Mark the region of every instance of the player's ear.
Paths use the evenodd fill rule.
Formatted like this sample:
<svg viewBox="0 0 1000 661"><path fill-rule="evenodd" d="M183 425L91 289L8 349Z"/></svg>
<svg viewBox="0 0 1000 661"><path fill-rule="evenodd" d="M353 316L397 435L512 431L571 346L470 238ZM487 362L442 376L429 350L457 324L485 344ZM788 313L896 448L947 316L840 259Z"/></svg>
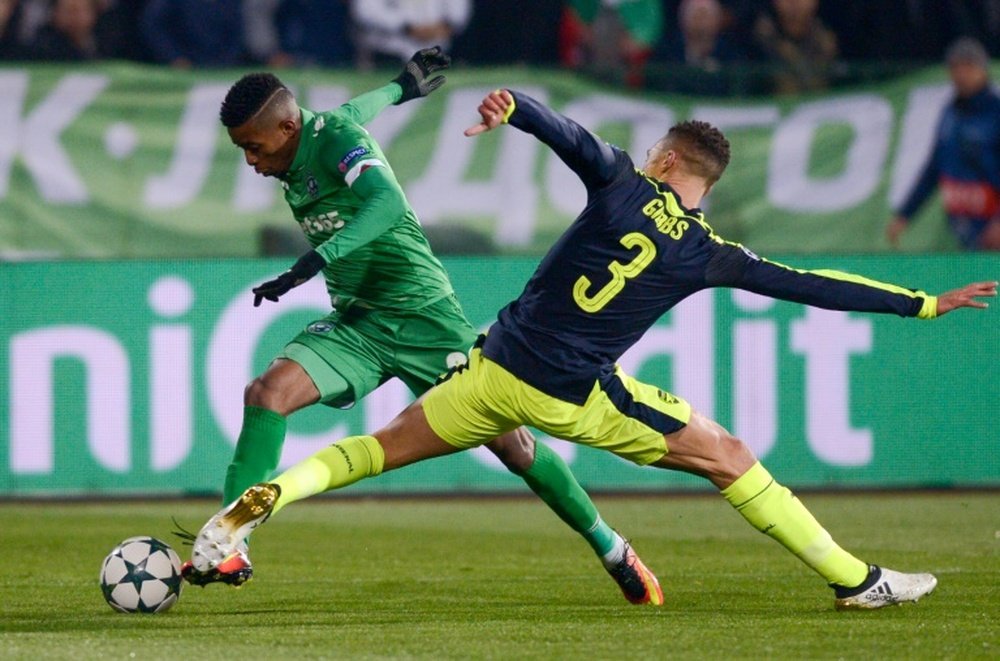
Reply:
<svg viewBox="0 0 1000 661"><path fill-rule="evenodd" d="M293 119L289 118L281 121L279 125L279 129L286 137L290 137L294 135L298 129L297 122Z"/></svg>
<svg viewBox="0 0 1000 661"><path fill-rule="evenodd" d="M680 158L679 154L674 149L669 149L664 152L660 162L661 170L664 174L679 164Z"/></svg>

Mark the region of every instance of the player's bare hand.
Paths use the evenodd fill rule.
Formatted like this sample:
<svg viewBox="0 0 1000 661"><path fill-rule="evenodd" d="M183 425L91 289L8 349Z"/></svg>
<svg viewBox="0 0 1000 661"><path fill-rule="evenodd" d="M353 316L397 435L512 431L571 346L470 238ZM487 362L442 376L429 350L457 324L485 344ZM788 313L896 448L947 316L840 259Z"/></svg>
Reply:
<svg viewBox="0 0 1000 661"><path fill-rule="evenodd" d="M496 90L485 97L478 109L482 121L464 131L464 135L472 137L491 130L503 123L504 117L509 108L514 102L512 95L506 90Z"/></svg>
<svg viewBox="0 0 1000 661"><path fill-rule="evenodd" d="M943 315L953 310L966 307L983 309L988 307L987 303L976 299L984 297L996 297L998 284L995 280L968 284L962 288L947 292L938 296L937 311L937 316Z"/></svg>
<svg viewBox="0 0 1000 661"><path fill-rule="evenodd" d="M890 222L886 229L886 237L890 245L894 248L898 248L901 235L905 232L908 226L907 218L900 216L895 216Z"/></svg>

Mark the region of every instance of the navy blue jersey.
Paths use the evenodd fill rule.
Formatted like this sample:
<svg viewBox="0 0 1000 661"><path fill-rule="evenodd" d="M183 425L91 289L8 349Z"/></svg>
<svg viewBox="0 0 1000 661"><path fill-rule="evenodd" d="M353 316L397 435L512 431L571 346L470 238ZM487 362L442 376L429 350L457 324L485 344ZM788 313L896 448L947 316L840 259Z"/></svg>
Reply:
<svg viewBox="0 0 1000 661"><path fill-rule="evenodd" d="M509 118L510 125L532 134L550 146L584 182L588 195L587 206L549 251L519 297L500 311L497 322L491 327L483 347L484 355L505 367L523 381L555 397L577 404L585 402L596 382L612 372L615 361L665 313L686 297L708 287L727 286L829 309L895 313L902 316L933 317L936 312L936 299L926 294L836 271L801 271L762 259L737 244L724 241L711 230L700 210L682 208L679 197L668 185L642 174L624 152L609 145L579 125L522 94L513 93L516 106Z"/></svg>
<svg viewBox="0 0 1000 661"><path fill-rule="evenodd" d="M1000 212L1000 108L1000 95L988 87L968 99L956 98L946 106L938 123L933 149L918 179L898 212L908 218L915 214L940 183L944 189L944 204L949 215L965 215L988 220Z"/></svg>

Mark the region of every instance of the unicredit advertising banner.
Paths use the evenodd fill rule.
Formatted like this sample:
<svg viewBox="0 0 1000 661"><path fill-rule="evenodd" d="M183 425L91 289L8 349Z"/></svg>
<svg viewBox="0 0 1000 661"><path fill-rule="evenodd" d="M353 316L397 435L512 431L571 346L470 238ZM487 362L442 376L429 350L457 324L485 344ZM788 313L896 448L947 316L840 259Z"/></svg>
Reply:
<svg viewBox="0 0 1000 661"><path fill-rule="evenodd" d="M322 281L316 278L275 303L253 308L250 288L288 267L288 260L0 263L0 496L75 494L164 494L218 492L240 428L243 387L295 333L329 310ZM1000 394L1000 309L962 310L933 321L824 311L780 302L736 290L714 290L688 299L655 325L620 362L627 372L686 398L746 441L785 484L811 487L1000 486L1000 428L995 421ZM1000 260L995 256L787 258L782 261L801 268L835 268L934 292L997 276ZM348 488L352 493L501 491L525 489L483 449L415 465ZM400 383L391 382L347 411L317 406L291 416L283 467L344 436L376 429L411 400ZM534 258L446 259L459 296L474 324L488 325L500 307L517 295L536 264ZM605 491L705 488L708 483L682 474L634 466L607 453L547 439L563 455L586 488Z"/></svg>

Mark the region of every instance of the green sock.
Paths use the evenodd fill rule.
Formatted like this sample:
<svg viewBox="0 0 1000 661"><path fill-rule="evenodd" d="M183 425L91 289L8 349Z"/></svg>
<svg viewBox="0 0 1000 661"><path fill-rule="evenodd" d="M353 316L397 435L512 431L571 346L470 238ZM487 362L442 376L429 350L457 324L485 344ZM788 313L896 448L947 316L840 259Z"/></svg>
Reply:
<svg viewBox="0 0 1000 661"><path fill-rule="evenodd" d="M603 556L614 548L617 535L601 518L596 507L588 495L579 484L561 457L545 444L536 441L534 461L528 470L522 473L517 473L538 496L569 526L584 537L598 555Z"/></svg>
<svg viewBox="0 0 1000 661"><path fill-rule="evenodd" d="M286 418L271 410L253 406L245 406L243 424L232 461L228 467L223 490L223 504L227 505L235 500L250 486L267 480L278 465L286 429Z"/></svg>
<svg viewBox="0 0 1000 661"><path fill-rule="evenodd" d="M868 566L836 544L828 533L794 495L786 488L777 483L765 468L758 462L721 493L727 500L754 527L779 542L830 583L850 587L859 585L867 578Z"/></svg>
<svg viewBox="0 0 1000 661"><path fill-rule="evenodd" d="M344 487L365 478L381 474L384 463L384 452L378 441L372 436L355 436L346 438L322 450L293 466L271 481L280 487L281 492L272 512L272 515L288 504L328 490Z"/></svg>

